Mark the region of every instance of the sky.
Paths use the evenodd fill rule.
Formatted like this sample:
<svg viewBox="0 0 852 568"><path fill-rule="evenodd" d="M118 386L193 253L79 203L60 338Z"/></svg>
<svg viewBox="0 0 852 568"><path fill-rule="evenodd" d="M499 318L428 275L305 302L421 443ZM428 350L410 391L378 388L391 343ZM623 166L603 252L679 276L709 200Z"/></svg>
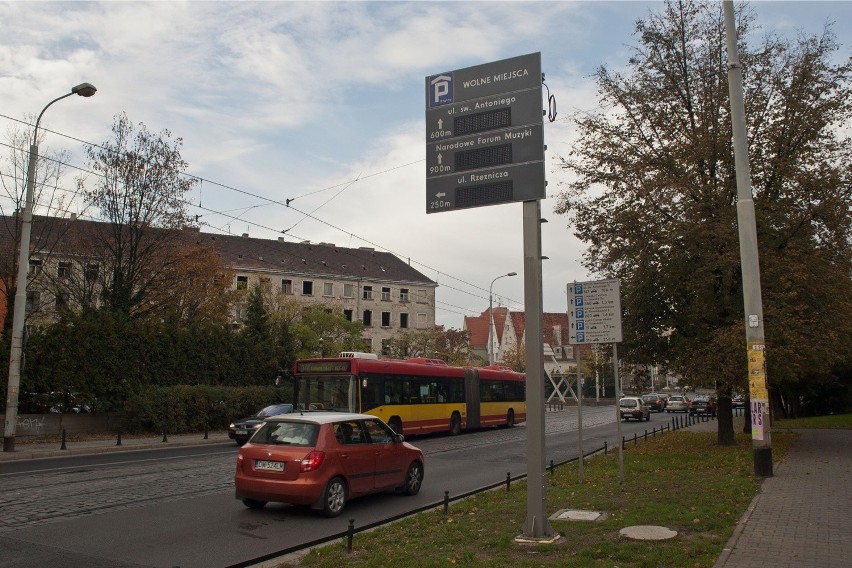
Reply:
<svg viewBox="0 0 852 568"><path fill-rule="evenodd" d="M154 133L166 129L183 140L182 157L189 163L186 172L203 180L187 197L189 214L197 215L203 232L241 234L261 238L333 243L343 247L369 247L392 252L437 283L436 323L461 330L464 315L476 315L488 308L490 283L501 274L519 273L493 282L494 305L522 311L524 299L522 203L513 203L427 214L424 77L539 51L548 92L556 98L557 119L544 125L547 197L541 201L542 218L542 291L544 312L565 312L567 283L600 279L581 265L585 246L574 237L566 218L553 213L557 193L570 178L558 165L577 139L572 117L599 107L592 74L600 65L623 70L637 40L634 22L663 7L658 1L566 2L0 2L0 139L6 143L5 133L81 82L93 83L99 91L92 98L69 97L48 109L39 127L46 132L40 153L65 149L70 157L65 188L73 189L73 176L85 171L85 144L107 142L115 116L122 112ZM788 37L820 33L827 22L833 22L842 57L849 57L852 40L852 2L800 2L758 1L750 3L762 32ZM0 195L2 214L11 214L12 200ZM90 214L79 206L73 212Z"/></svg>

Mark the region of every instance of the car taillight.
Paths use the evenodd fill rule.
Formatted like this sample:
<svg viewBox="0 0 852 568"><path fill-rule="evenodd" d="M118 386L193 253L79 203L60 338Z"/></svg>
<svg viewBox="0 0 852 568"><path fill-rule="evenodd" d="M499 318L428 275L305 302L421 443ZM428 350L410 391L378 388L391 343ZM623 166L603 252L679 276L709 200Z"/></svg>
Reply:
<svg viewBox="0 0 852 568"><path fill-rule="evenodd" d="M313 450L300 461L300 473L303 473L313 471L319 468L323 462L325 457L325 452Z"/></svg>
<svg viewBox="0 0 852 568"><path fill-rule="evenodd" d="M238 454L237 461L237 469L240 471L244 472L244 466L245 462L244 457L242 454Z"/></svg>

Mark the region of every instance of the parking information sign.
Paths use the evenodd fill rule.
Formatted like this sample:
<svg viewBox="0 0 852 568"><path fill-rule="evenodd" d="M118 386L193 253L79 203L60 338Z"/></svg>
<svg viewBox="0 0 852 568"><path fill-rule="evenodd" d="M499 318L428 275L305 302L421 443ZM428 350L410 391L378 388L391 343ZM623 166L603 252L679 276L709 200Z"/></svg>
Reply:
<svg viewBox="0 0 852 568"><path fill-rule="evenodd" d="M540 52L526 55L426 77L426 145L427 213L431 213L510 202L545 198L545 182L541 69Z"/></svg>
<svg viewBox="0 0 852 568"><path fill-rule="evenodd" d="M567 284L568 298L569 344L576 345L606 343L617 343L622 341L621 311L620 296L620 281L616 279Z"/></svg>

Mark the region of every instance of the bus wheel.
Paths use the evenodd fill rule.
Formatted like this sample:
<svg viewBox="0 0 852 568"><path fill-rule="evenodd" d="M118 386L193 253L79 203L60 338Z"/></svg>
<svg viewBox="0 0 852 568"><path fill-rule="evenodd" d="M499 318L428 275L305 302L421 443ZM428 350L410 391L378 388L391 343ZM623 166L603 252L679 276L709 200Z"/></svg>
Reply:
<svg viewBox="0 0 852 568"><path fill-rule="evenodd" d="M514 412L511 408L507 414L507 418L506 427L508 428L512 428L515 424L515 417Z"/></svg>
<svg viewBox="0 0 852 568"><path fill-rule="evenodd" d="M461 419L459 413L453 413L450 423L450 435L456 436L461 433Z"/></svg>
<svg viewBox="0 0 852 568"><path fill-rule="evenodd" d="M402 427L402 422L398 416L394 416L388 421L388 425L398 434L403 434Z"/></svg>

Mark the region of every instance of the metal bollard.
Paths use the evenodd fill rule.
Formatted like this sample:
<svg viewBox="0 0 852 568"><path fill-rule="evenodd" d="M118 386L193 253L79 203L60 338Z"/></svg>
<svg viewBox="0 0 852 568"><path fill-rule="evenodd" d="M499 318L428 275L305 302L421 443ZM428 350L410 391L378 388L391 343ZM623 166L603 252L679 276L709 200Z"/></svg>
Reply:
<svg viewBox="0 0 852 568"><path fill-rule="evenodd" d="M550 460L549 467L550 475L553 476L554 472L554 464L553 460Z"/></svg>
<svg viewBox="0 0 852 568"><path fill-rule="evenodd" d="M117 432L117 435L116 446L120 446L122 445L121 428L119 428Z"/></svg>
<svg viewBox="0 0 852 568"><path fill-rule="evenodd" d="M63 428L61 434L61 445L60 449L62 450L66 450L67 449L66 444L66 430L67 429Z"/></svg>
<svg viewBox="0 0 852 568"><path fill-rule="evenodd" d="M445 517L448 513L449 503L449 491L445 491L444 494L444 513Z"/></svg>
<svg viewBox="0 0 852 568"><path fill-rule="evenodd" d="M209 435L208 437L209 431L209 426L206 422L205 424L204 436L203 439L205 440L209 439Z"/></svg>
<svg viewBox="0 0 852 568"><path fill-rule="evenodd" d="M511 481L510 472L507 472L506 477L506 487L507 491L510 491L510 485Z"/></svg>
<svg viewBox="0 0 852 568"><path fill-rule="evenodd" d="M608 446L607 441L604 441L604 455L607 456L608 454Z"/></svg>
<svg viewBox="0 0 852 568"><path fill-rule="evenodd" d="M347 532L347 554L352 552L354 532L354 519L350 519Z"/></svg>
<svg viewBox="0 0 852 568"><path fill-rule="evenodd" d="M163 431L163 435L162 442L168 442L167 435L167 431L165 427L164 427Z"/></svg>

